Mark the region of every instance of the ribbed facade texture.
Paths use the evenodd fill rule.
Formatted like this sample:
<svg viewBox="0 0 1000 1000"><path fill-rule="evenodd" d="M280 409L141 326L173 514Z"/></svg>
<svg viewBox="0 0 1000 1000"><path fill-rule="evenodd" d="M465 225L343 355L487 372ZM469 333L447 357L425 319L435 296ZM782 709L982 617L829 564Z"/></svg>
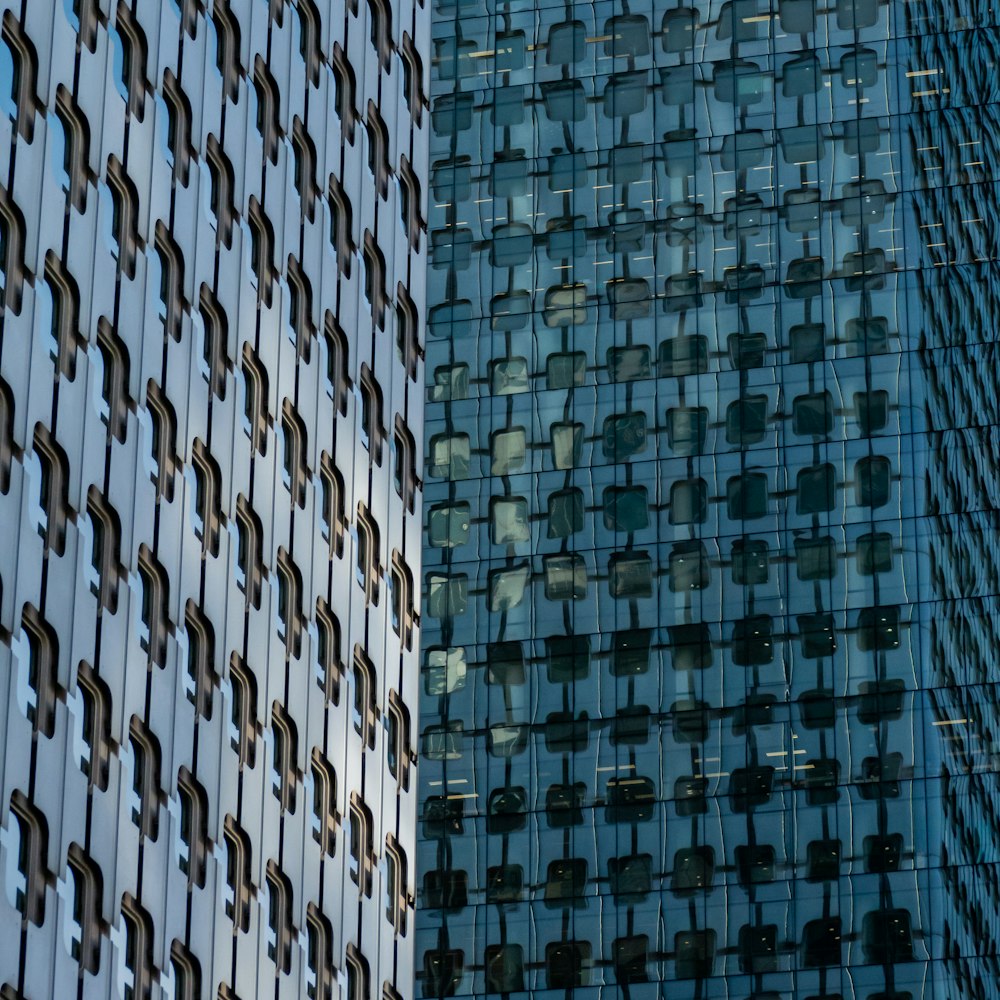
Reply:
<svg viewBox="0 0 1000 1000"><path fill-rule="evenodd" d="M985 0L730 0L569 3L432 0L432 30L424 576L416 992L424 998L538 992L686 998L983 999L1000 995L1000 827L997 568L1000 549L997 368L1000 122L1000 8Z"/></svg>
<svg viewBox="0 0 1000 1000"><path fill-rule="evenodd" d="M24 998L411 1000L413 993L413 906L416 787L411 730L416 718L424 290L426 12L405 0L6 0L0 42L0 584L0 997Z"/></svg>

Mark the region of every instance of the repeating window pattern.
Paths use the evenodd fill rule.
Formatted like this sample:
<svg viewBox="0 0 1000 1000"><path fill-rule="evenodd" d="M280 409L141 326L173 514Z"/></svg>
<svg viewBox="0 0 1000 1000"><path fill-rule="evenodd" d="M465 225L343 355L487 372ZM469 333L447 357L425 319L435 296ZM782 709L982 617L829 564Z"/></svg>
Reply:
<svg viewBox="0 0 1000 1000"><path fill-rule="evenodd" d="M0 670L10 701L0 737L0 997L239 998L271 993L331 1000L339 991L412 1000L416 712L420 610L421 429L426 268L428 51L417 51L431 14L420 0L376 0L334 8L327 0L170 0L31 0L0 16L0 527Z"/></svg>
<svg viewBox="0 0 1000 1000"><path fill-rule="evenodd" d="M1000 919L991 835L997 811L994 591L997 391L977 375L995 357L997 104L978 52L996 47L999 24L970 4L911 5L890 0L537 3L518 8L437 1L432 5L429 230L424 441L426 459L417 980L426 998L581 989L632 996L916 998L993 995L998 965L979 945Z"/></svg>

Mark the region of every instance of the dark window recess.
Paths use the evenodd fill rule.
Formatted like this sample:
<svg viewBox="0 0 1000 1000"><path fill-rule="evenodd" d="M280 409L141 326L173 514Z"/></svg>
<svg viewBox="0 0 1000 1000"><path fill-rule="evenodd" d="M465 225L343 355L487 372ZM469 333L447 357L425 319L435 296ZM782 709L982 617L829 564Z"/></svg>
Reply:
<svg viewBox="0 0 1000 1000"><path fill-rule="evenodd" d="M712 887L715 870L715 852L710 846L699 846L679 849L675 854L673 871L670 888L677 895L686 896Z"/></svg>
<svg viewBox="0 0 1000 1000"><path fill-rule="evenodd" d="M775 877L775 849L769 845L740 845L735 850L735 860L739 882L743 887L771 882Z"/></svg>

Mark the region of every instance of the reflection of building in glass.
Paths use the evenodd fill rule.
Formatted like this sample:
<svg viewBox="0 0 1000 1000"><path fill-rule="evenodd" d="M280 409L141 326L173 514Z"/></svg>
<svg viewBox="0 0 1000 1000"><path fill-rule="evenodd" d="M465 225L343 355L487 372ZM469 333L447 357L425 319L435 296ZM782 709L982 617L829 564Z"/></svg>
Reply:
<svg viewBox="0 0 1000 1000"><path fill-rule="evenodd" d="M0 36L0 693L0 998L405 1000L412 997L415 780L409 728L418 686L414 592L419 575L420 355L416 320L424 313L422 62L426 14L407 0L343 4L318 0L25 0L3 5Z"/></svg>
<svg viewBox="0 0 1000 1000"><path fill-rule="evenodd" d="M996 722L997 411L993 344L997 322L997 15L987 4L784 0L510 5L433 0L426 520L417 990L427 997L600 987L675 997L846 997L879 1000L1000 996Z"/></svg>

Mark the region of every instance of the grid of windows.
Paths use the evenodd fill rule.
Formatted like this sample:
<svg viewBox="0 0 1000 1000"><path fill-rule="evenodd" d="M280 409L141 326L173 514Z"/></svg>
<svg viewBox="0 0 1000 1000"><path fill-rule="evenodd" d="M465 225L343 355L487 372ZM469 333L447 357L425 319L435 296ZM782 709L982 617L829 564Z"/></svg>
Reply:
<svg viewBox="0 0 1000 1000"><path fill-rule="evenodd" d="M421 462L427 138L420 53L429 12L412 0L343 5L327 0L32 0L7 6L0 20L0 674L10 704L0 730L0 997L333 997L350 983L353 995L413 998L414 783L409 780L418 679Z"/></svg>
<svg viewBox="0 0 1000 1000"><path fill-rule="evenodd" d="M996 353L998 103L990 59L1000 37L996 14L973 2L741 0L494 5L433 0L432 32L425 521L417 977L424 997L603 987L680 997L993 997L1000 969L983 947L1000 921L992 830L998 817L995 600L997 391L987 371Z"/></svg>

